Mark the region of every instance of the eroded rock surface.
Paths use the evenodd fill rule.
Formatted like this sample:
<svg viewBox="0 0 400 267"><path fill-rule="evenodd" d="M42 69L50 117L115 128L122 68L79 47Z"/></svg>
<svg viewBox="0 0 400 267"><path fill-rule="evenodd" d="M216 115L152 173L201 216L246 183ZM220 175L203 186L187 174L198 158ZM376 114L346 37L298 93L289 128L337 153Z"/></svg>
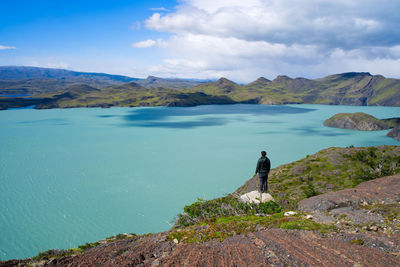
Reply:
<svg viewBox="0 0 400 267"><path fill-rule="evenodd" d="M357 226L361 226L365 229L371 229L375 231L381 230L386 231L390 229L395 232L399 232L398 226L400 225L400 221L397 220L395 214L400 212L400 175L395 175L377 179L362 183L356 187L328 193L302 200L298 205L301 211L313 213L314 220L321 223L333 223Z"/></svg>
<svg viewBox="0 0 400 267"><path fill-rule="evenodd" d="M321 195L302 200L298 204L300 210L308 212L328 212L334 209L344 207L357 206L357 204L377 202L383 202L387 204L400 201L400 174L391 176L380 178L362 183L356 187L342 190L335 192L331 192Z"/></svg>
<svg viewBox="0 0 400 267"><path fill-rule="evenodd" d="M115 242L98 246L89 250L84 254L45 261L42 266L187 266L336 266L400 266L400 258L396 255L400 242L399 237L386 235L385 238L378 239L373 235L367 233L353 234L334 234L330 236L324 236L316 232L276 229L269 229L261 231L230 237L221 242L217 241L210 241L198 244L176 244L171 241L167 241L165 233ZM367 245L350 244L351 240L363 240Z"/></svg>

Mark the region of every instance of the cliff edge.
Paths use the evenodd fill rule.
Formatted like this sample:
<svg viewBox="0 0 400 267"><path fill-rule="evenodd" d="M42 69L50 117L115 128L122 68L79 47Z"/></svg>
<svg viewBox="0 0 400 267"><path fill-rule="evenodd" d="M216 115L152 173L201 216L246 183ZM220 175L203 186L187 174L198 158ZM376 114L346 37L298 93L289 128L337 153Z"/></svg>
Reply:
<svg viewBox="0 0 400 267"><path fill-rule="evenodd" d="M226 196L211 200L200 200L185 207L184 213L179 216L175 226L167 232L143 235L121 234L98 242L86 244L75 249L46 251L31 259L0 262L0 266L257 266L400 266L400 147L396 146L329 148L298 161L280 166L270 172L271 195L277 200L258 204L240 202L240 195L252 191L256 185L256 177L252 178L235 192Z"/></svg>

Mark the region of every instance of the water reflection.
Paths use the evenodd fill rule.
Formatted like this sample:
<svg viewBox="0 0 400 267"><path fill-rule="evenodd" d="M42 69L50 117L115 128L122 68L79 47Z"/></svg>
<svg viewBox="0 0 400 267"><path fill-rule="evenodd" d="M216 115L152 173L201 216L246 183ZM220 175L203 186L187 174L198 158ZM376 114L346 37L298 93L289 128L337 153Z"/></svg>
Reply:
<svg viewBox="0 0 400 267"><path fill-rule="evenodd" d="M224 125L228 123L232 120L245 120L245 117L236 117L229 119L220 117L219 115L261 115L265 114L269 115L294 114L304 113L313 111L316 109L285 106L250 105L248 104L238 104L236 105L214 105L190 107L168 107L146 108L135 109L123 116L126 126L143 127L179 128L189 128L209 126ZM208 115L207 117L194 120L192 116L203 116ZM172 118L180 117L178 121ZM189 117L186 121L183 117Z"/></svg>

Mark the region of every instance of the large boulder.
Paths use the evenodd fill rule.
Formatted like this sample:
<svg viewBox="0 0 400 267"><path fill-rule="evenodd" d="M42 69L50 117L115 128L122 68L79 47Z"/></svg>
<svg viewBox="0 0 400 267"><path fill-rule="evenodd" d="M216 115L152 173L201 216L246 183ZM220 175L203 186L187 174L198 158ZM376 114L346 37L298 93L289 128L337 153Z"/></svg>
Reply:
<svg viewBox="0 0 400 267"><path fill-rule="evenodd" d="M268 193L264 193L260 194L260 192L256 191L252 191L250 192L249 192L240 196L241 201L242 201L245 203L256 203L256 204L260 203L260 199L262 203L264 203L270 201L274 201L274 198Z"/></svg>

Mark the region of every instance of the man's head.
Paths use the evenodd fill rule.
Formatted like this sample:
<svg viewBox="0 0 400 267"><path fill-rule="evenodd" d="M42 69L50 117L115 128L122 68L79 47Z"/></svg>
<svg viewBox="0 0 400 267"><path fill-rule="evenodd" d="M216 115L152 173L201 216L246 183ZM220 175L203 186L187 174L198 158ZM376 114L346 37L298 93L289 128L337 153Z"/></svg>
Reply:
<svg viewBox="0 0 400 267"><path fill-rule="evenodd" d="M266 151L261 151L261 154L264 158L266 155Z"/></svg>

